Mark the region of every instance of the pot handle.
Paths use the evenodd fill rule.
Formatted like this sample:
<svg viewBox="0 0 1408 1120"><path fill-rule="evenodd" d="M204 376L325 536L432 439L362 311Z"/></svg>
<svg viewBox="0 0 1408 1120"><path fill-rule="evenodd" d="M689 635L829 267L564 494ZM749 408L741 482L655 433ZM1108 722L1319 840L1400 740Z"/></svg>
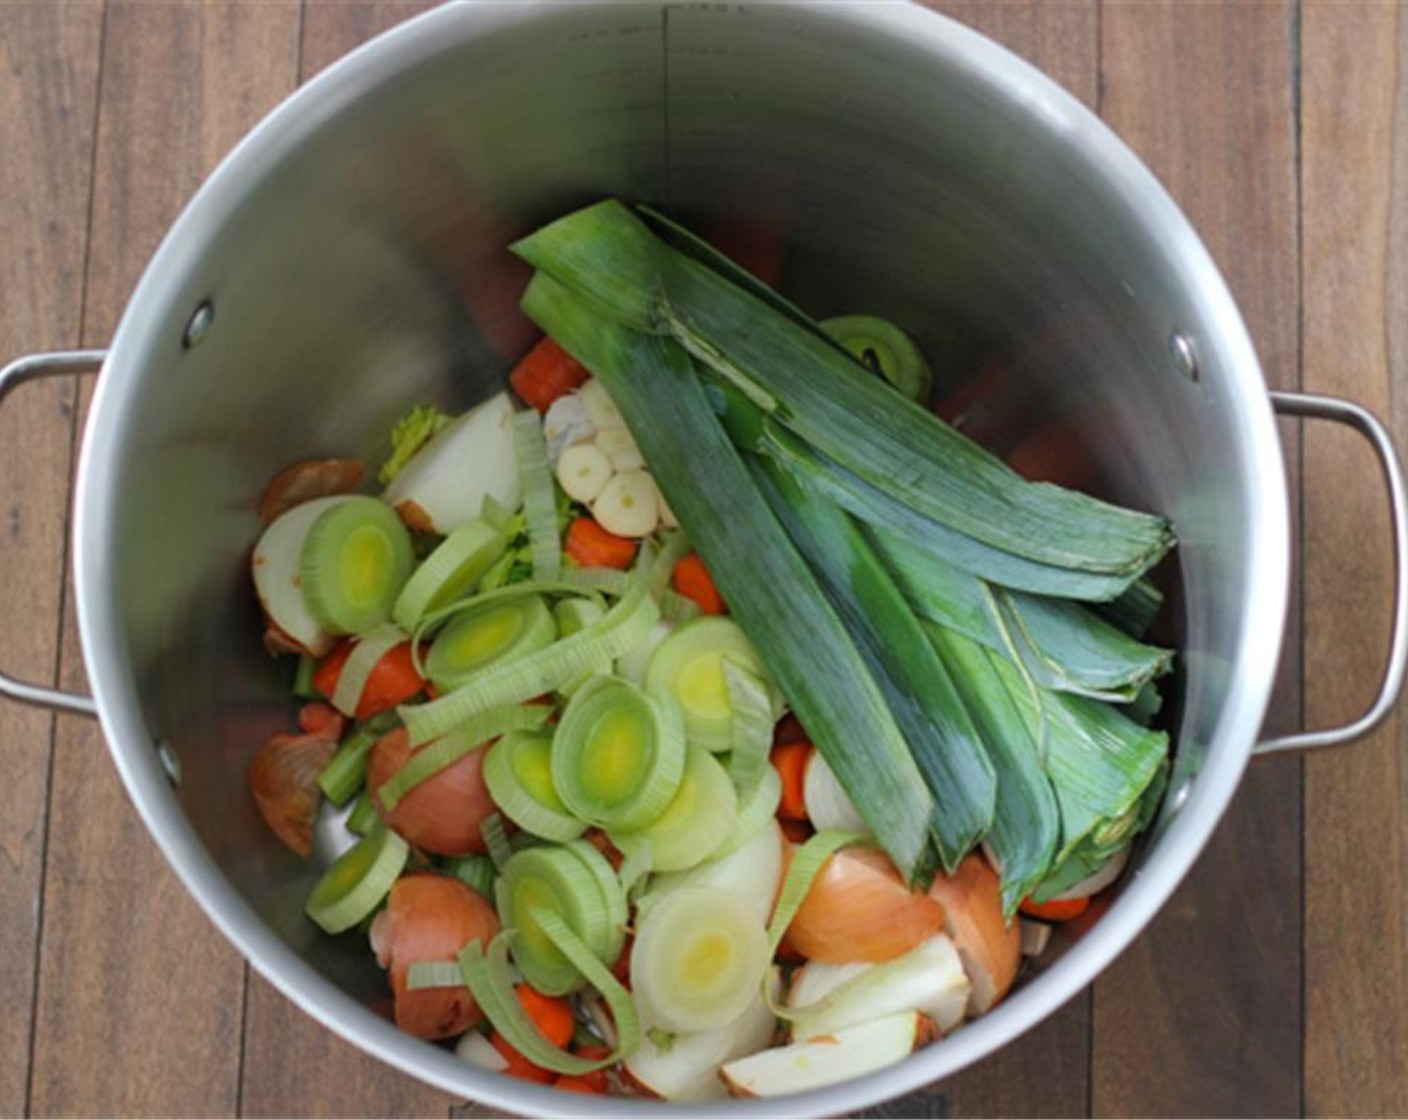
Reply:
<svg viewBox="0 0 1408 1120"><path fill-rule="evenodd" d="M53 375L95 372L106 358L106 350L72 350L34 354L19 358L0 369L0 403L15 388L27 381ZM13 700L53 710L92 716L96 715L95 701L89 696L68 692L22 681L0 671L0 694Z"/></svg>
<svg viewBox="0 0 1408 1120"><path fill-rule="evenodd" d="M1403 684L1408 654L1408 503L1402 469L1389 432L1373 413L1355 403L1332 397L1273 390L1270 395L1274 410L1283 415L1330 420L1352 427L1367 439L1378 458L1388 492L1394 555L1395 591L1390 649L1378 694L1367 710L1354 721L1332 728L1300 732L1257 743L1252 753L1260 755L1342 745L1364 737L1378 727L1397 701Z"/></svg>

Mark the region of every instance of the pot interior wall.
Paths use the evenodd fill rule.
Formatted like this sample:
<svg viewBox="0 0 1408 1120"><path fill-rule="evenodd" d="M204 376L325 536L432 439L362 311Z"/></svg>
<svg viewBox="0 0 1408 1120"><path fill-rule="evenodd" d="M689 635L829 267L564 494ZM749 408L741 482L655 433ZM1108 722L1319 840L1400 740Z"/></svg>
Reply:
<svg viewBox="0 0 1408 1120"><path fill-rule="evenodd" d="M1183 543L1164 580L1183 589L1177 636L1185 651L1175 790L1198 775L1236 656L1255 485L1237 451L1229 375L1214 331L1169 273L1169 248L1135 222L1135 204L1070 145L1071 110L1056 100L1032 104L975 76L989 47L966 43L946 56L831 7L744 11L716 6L533 9L482 5L442 18L440 44L370 90L336 76L326 84L312 137L268 168L233 213L188 235L208 238L208 252L164 308L169 342L127 375L145 381L141 420L126 434L116 575L126 620L124 637L149 727L181 760L180 804L238 892L321 971L371 1002L385 983L359 938L323 939L300 912L339 830L321 829L317 858L301 863L269 836L244 791L245 769L258 743L289 725L291 662L266 658L247 570L259 492L273 471L300 457L339 454L380 462L391 421L414 401L461 409L492 392L534 334L515 306L527 273L504 250L509 240L564 210L608 194L651 203L778 264L781 287L814 315L878 311L912 331L930 358L941 395L978 382L1022 418L998 436L1002 451L1056 426L1073 432L1104 494L1173 516ZM201 300L212 301L215 326L199 348L182 349L181 325ZM1183 330L1201 350L1201 381L1184 378L1169 352L1173 331Z"/></svg>

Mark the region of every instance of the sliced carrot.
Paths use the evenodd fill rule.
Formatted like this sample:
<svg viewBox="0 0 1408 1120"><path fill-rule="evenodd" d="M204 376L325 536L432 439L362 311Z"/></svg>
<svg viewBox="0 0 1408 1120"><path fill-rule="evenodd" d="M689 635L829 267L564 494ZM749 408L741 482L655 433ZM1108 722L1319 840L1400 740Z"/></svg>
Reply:
<svg viewBox="0 0 1408 1120"><path fill-rule="evenodd" d="M507 1063L506 1068L502 1071L505 1075L540 1084L549 1084L554 1080L555 1074L532 1063L517 1050L496 1030L490 1035L490 1042Z"/></svg>
<svg viewBox="0 0 1408 1120"><path fill-rule="evenodd" d="M364 464L355 459L323 459L302 461L294 464L277 474L268 484L261 499L259 517L266 523L271 522L290 509L312 499L352 492L360 486L367 472Z"/></svg>
<svg viewBox="0 0 1408 1120"><path fill-rule="evenodd" d="M579 567L606 567L624 570L629 568L635 558L637 550L637 542L611 534L591 517L577 517L568 527L564 540L564 550Z"/></svg>
<svg viewBox="0 0 1408 1120"><path fill-rule="evenodd" d="M718 615L726 613L727 608L715 584L702 559L695 553L689 553L681 558L676 564L672 574L672 585L679 594L697 603L705 614Z"/></svg>
<svg viewBox="0 0 1408 1120"><path fill-rule="evenodd" d="M806 821L808 817L804 797L804 782L806 766L814 749L810 742L798 741L776 746L771 752L770 761L782 780L783 789L777 815L780 820Z"/></svg>
<svg viewBox="0 0 1408 1120"><path fill-rule="evenodd" d="M409 700L423 692L427 682L416 672L409 641L396 646L385 654L371 670L358 701L356 719L366 720ZM331 697L336 689L338 680L355 643L345 639L319 664L312 678L313 687L325 696Z"/></svg>
<svg viewBox="0 0 1408 1120"><path fill-rule="evenodd" d="M524 982L514 988L519 1002L545 1038L555 1046L566 1047L573 1037L575 1025L571 1004L564 999L544 995Z"/></svg>
<svg viewBox="0 0 1408 1120"><path fill-rule="evenodd" d="M601 1060L607 1058L612 1053L611 1049L603 1044L594 1042L577 1044L574 1048L574 1053L579 1057L589 1060Z"/></svg>
<svg viewBox="0 0 1408 1120"><path fill-rule="evenodd" d="M610 1092L607 1079L604 1071L595 1071L581 1076L563 1075L558 1077L553 1083L554 1087L563 1091L594 1095L606 1095Z"/></svg>
<svg viewBox="0 0 1408 1120"><path fill-rule="evenodd" d="M544 337L522 358L509 375L510 385L520 398L540 412L545 412L555 400L583 384L590 375L586 369L550 338Z"/></svg>
<svg viewBox="0 0 1408 1120"><path fill-rule="evenodd" d="M1079 917L1089 908L1090 898L1062 900L1052 900L1042 903L1036 902L1029 898L1024 899L1019 906L1020 912L1027 916L1051 922L1065 922Z"/></svg>

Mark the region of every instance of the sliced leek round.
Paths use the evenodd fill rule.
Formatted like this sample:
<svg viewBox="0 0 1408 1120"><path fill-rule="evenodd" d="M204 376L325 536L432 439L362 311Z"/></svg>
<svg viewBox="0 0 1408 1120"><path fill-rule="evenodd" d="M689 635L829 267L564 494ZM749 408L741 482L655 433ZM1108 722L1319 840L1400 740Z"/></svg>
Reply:
<svg viewBox="0 0 1408 1120"><path fill-rule="evenodd" d="M513 854L505 863L495 886L498 913L505 929L516 930L511 949L514 962L530 985L547 995L564 995L583 986L582 973L562 954L543 930L533 911L546 910L556 914L601 958L613 943L611 916L598 879L585 868L578 856L564 846L546 845L527 848Z"/></svg>
<svg viewBox="0 0 1408 1120"><path fill-rule="evenodd" d="M630 963L633 991L644 1022L667 1031L689 1032L717 1029L737 1018L756 996L769 963L767 935L756 911L732 891L701 887L684 889L665 895L639 918Z"/></svg>
<svg viewBox="0 0 1408 1120"><path fill-rule="evenodd" d="M557 638L557 628L550 608L542 595L530 594L506 599L498 599L468 608L454 616L434 639L425 661L426 674L439 690L449 691L479 670L493 663L526 655L549 646Z"/></svg>
<svg viewBox="0 0 1408 1120"><path fill-rule="evenodd" d="M610 838L626 856L643 855L651 869L664 872L683 871L707 860L729 836L738 814L735 790L727 772L714 756L698 747L688 749L684 772L675 796L659 818L643 829L633 832L610 831Z"/></svg>
<svg viewBox="0 0 1408 1120"><path fill-rule="evenodd" d="M504 814L522 829L549 840L564 842L575 839L585 831L587 825L569 812L553 786L551 770L551 735L539 732L509 732L489 747L484 759L484 778L491 796Z"/></svg>
<svg viewBox="0 0 1408 1120"><path fill-rule="evenodd" d="M333 862L313 889L306 903L306 912L326 933L335 934L351 928L370 915L388 894L405 865L410 851L406 841L390 829L379 827L360 840Z"/></svg>
<svg viewBox="0 0 1408 1120"><path fill-rule="evenodd" d="M630 831L648 826L667 810L679 787L685 764L685 736L678 708L671 699L660 699L618 677L596 676L577 690L567 705L554 732L552 748L552 779L562 801L576 817L606 828Z"/></svg>
<svg viewBox="0 0 1408 1120"><path fill-rule="evenodd" d="M327 632L337 634L361 634L390 619L392 606L415 564L410 533L391 507L372 497L355 496L322 512L309 528L300 556L299 573L308 608Z"/></svg>
<svg viewBox="0 0 1408 1120"><path fill-rule="evenodd" d="M922 404L928 401L932 388L932 373L922 354L911 338L897 326L879 317L868 315L847 315L820 321L820 327L868 369L880 376L902 394Z"/></svg>
<svg viewBox="0 0 1408 1120"><path fill-rule="evenodd" d="M683 712L687 737L690 742L717 753L731 749L732 711L724 664L726 658L745 671L764 680L770 680L757 653L739 625L727 617L709 616L694 619L678 626L654 649L646 670L645 686L652 694L674 698Z"/></svg>
<svg viewBox="0 0 1408 1120"><path fill-rule="evenodd" d="M392 608L392 619L405 630L412 631L425 615L448 605L472 591L486 570L505 553L507 538L485 518L477 517L460 526L447 536L410 576Z"/></svg>

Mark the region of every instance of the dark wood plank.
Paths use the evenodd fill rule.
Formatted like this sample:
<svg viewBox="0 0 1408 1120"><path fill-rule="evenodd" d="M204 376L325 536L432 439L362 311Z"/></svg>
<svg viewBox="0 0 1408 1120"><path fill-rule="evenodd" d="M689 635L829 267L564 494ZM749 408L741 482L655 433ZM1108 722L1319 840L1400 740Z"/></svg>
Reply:
<svg viewBox="0 0 1408 1120"><path fill-rule="evenodd" d="M242 1114L249 1116L446 1116L455 1099L379 1063L343 1041L297 1009L265 981L251 975L244 1036L245 1062L242 1090ZM365 41L431 5L422 3L312 3L304 11L300 70L306 79Z"/></svg>
<svg viewBox="0 0 1408 1120"><path fill-rule="evenodd" d="M884 1109L886 1115L968 1116L977 1117L1085 1115L1089 1097L1089 992L1083 992L1041 1025L972 1068ZM1094 109L1098 90L1098 4L1093 0L1062 4L1018 2L988 3L975 0L951 0L930 5L997 41L1038 67Z"/></svg>
<svg viewBox="0 0 1408 1120"><path fill-rule="evenodd" d="M1095 986L1092 1106L1095 1115L1290 1115L1300 1108L1300 771L1297 759L1256 764L1197 867L1155 923ZM1292 388L1298 383L1297 261L1293 46L1295 13L1291 3L1201 5L1106 3L1102 9L1102 112L1159 176L1200 231L1238 299L1271 384ZM1270 723L1283 728L1297 723L1298 639L1291 631ZM1292 432L1288 459L1297 459Z"/></svg>
<svg viewBox="0 0 1408 1120"><path fill-rule="evenodd" d="M245 966L207 921L156 851L106 759L96 725L63 720L56 738L31 1107L37 1115L232 1115L237 1107ZM156 5L113 3L106 20L84 340L100 345L107 340L148 255L213 162L294 85L299 10L296 4L192 3ZM64 630L61 679L71 688L83 685L79 643L70 610Z"/></svg>
<svg viewBox="0 0 1408 1120"><path fill-rule="evenodd" d="M1408 268L1404 176L1408 174L1408 90L1402 68L1408 56L1408 20L1401 5L1360 6L1352 19L1319 5L1305 5L1302 35L1303 296L1305 385L1310 390L1354 398L1393 422L1401 447L1408 430L1403 378L1408 370ZM1305 761L1305 1111L1312 1115L1408 1115L1408 774L1408 724L1400 715L1367 742ZM1312 726L1343 722L1361 712L1381 671L1392 591L1384 498L1373 462L1359 438L1319 423L1306 428L1305 524L1306 716Z"/></svg>
<svg viewBox="0 0 1408 1120"><path fill-rule="evenodd" d="M27 3L11 6L0 21L0 136L4 137L4 157L0 162L0 338L5 342L0 364L24 352L75 346L78 342L102 15L98 2L60 6ZM6 495L5 578L0 584L0 617L5 618L3 668L28 680L53 684L56 674L75 394L72 377L27 386L8 399L0 416L0 490ZM0 710L0 900L0 1060L0 1116L25 1112L38 939L49 766L54 720L44 711L3 702Z"/></svg>

